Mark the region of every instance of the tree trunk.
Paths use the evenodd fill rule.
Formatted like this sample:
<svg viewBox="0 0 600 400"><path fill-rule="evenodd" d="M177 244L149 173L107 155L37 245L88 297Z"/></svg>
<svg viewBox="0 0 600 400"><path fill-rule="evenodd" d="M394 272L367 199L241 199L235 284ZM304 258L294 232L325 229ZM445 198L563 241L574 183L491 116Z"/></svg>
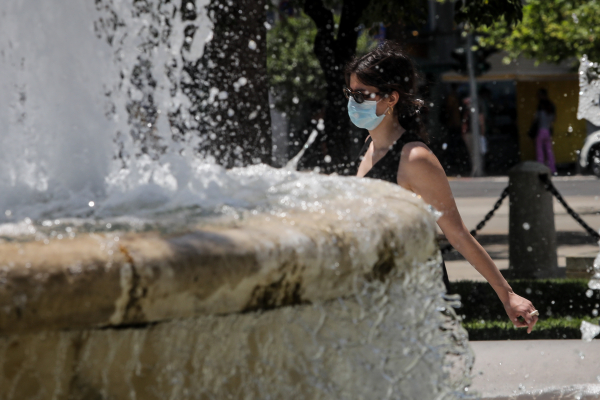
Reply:
<svg viewBox="0 0 600 400"><path fill-rule="evenodd" d="M323 162L321 166L325 172L337 172L342 174L346 172L348 162L352 161L349 154L350 144L349 128L350 128L346 105L347 101L341 92L345 83L343 74L345 65L355 55L358 36L356 28L361 15L371 0L344 0L339 27L336 36L333 12L325 7L322 0L305 0L304 11L315 23L317 27L317 33L314 45L314 52L323 70L327 86L325 121L325 128L321 137L321 141L325 146L327 154L330 158L329 162Z"/></svg>
<svg viewBox="0 0 600 400"><path fill-rule="evenodd" d="M195 76L194 83L198 89L196 100L198 117L201 121L198 128L203 139L200 145L199 151L214 158L220 164L228 168L259 163L271 164L272 160L272 145L268 93L268 81L266 65L266 14L265 10L266 0L212 0L208 7L209 15L214 25L213 38L206 44L202 59L196 64L187 66L190 74Z"/></svg>

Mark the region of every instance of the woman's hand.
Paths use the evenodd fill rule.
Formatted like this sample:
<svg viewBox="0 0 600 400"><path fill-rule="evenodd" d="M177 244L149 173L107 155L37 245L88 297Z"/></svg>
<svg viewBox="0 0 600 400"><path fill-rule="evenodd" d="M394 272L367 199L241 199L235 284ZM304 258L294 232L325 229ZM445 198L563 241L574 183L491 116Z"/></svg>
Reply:
<svg viewBox="0 0 600 400"><path fill-rule="evenodd" d="M527 333L530 333L538 320L538 316L530 314L537 310L530 301L518 295L513 292L509 292L507 300L503 304L507 314L513 324L517 327L527 327ZM520 315L524 320L524 322L518 318Z"/></svg>

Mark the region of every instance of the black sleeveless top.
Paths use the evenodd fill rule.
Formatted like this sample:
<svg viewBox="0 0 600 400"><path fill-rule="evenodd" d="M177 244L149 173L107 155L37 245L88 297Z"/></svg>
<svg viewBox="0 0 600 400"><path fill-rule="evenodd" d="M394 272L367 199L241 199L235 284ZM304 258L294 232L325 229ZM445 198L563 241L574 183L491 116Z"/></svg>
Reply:
<svg viewBox="0 0 600 400"><path fill-rule="evenodd" d="M420 137L415 134L407 132L404 132L398 140L393 144L385 155L378 161L372 167L365 176L365 177L384 180L393 183L397 183L397 174L400 162L403 146L410 142L425 142ZM356 171L354 175L358 172L358 167L373 140L369 137L360 152L357 160L355 161Z"/></svg>
<svg viewBox="0 0 600 400"><path fill-rule="evenodd" d="M382 180L397 184L397 174L401 158L403 148L407 143L416 141L424 143L424 140L415 134L407 132L404 132L398 140L392 145L388 151L380 160L375 163L364 177ZM357 159L354 163L355 169L353 176L357 174L359 166L372 141L371 137L369 137L361 150ZM443 280L448 293L450 290L450 284L445 264L442 260Z"/></svg>

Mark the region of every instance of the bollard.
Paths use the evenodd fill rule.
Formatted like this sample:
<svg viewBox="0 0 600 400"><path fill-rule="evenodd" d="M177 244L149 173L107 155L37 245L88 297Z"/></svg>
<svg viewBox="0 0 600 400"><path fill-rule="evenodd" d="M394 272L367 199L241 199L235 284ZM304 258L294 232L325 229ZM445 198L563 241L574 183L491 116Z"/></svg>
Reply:
<svg viewBox="0 0 600 400"><path fill-rule="evenodd" d="M551 171L543 164L531 161L526 161L512 168L509 172L509 196L510 200L509 223L509 268L508 275L512 278L545 278L561 276L557 263L557 245L554 218L552 194L546 190L539 178L539 174L546 174L550 177Z"/></svg>

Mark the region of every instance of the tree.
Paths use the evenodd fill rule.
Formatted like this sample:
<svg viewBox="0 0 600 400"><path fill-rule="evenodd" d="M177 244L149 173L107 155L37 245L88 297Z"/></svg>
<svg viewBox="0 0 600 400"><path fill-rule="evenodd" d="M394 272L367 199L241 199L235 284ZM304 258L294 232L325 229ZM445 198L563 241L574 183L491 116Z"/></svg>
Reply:
<svg viewBox="0 0 600 400"><path fill-rule="evenodd" d="M524 4L522 22L512 29L503 18L488 27L478 29L485 35L482 39L484 44L494 46L507 51L512 59L522 54L539 62L559 63L574 58L579 58L585 53L590 60L596 61L600 60L600 1L596 0L529 0Z"/></svg>
<svg viewBox="0 0 600 400"><path fill-rule="evenodd" d="M267 66L270 90L277 109L286 113L289 120L294 145L289 147L294 151L304 144L310 133L315 129L322 129L323 125L318 123L319 115L325 101L326 89L326 83L323 71L313 51L313 45L317 31L314 21L301 10L297 10L293 16L281 18L267 32ZM300 166L313 166L316 160L324 161L320 146L312 146L302 158ZM371 39L368 34L361 34L358 39L356 53L362 55L376 46L377 41ZM339 24L339 15L334 15L335 24Z"/></svg>
<svg viewBox="0 0 600 400"><path fill-rule="evenodd" d="M226 167L241 166L259 163L271 163L272 148L266 66L266 39L265 14L266 0L212 0L208 6L207 11L214 25L212 39L206 44L203 56L198 60L190 60L184 68L190 79L182 84L185 92L196 106L191 113L197 115L198 129L203 140L198 150L204 154L213 156L218 163ZM194 10L186 4L195 0L182 0L182 9ZM186 36L194 36L194 31L186 32ZM180 131L185 132L187 127L182 127ZM186 18L196 18L193 14Z"/></svg>
<svg viewBox="0 0 600 400"><path fill-rule="evenodd" d="M390 1L386 0L296 0L295 4L300 7L314 21L317 30L314 40L313 50L323 72L326 90L325 99L325 128L321 137L332 162L321 164L325 171L344 173L349 161L349 122L346 109L346 100L341 93L344 82L343 70L346 64L356 53L359 25L373 28L375 23L394 24L406 24L419 21L419 17L425 14L427 3L421 0ZM458 22L467 22L475 26L492 23L502 16L509 23L513 23L521 18L521 0L466 0L456 2L456 17ZM335 21L335 13L339 13L339 23Z"/></svg>
<svg viewBox="0 0 600 400"><path fill-rule="evenodd" d="M278 109L285 112L290 116L296 116L303 105L310 101L323 102L325 98L325 91L326 87L322 69L312 50L315 37L317 32L314 22L301 12L296 16L282 19L270 29L267 35L267 69L269 77L269 85L274 96L276 105Z"/></svg>

